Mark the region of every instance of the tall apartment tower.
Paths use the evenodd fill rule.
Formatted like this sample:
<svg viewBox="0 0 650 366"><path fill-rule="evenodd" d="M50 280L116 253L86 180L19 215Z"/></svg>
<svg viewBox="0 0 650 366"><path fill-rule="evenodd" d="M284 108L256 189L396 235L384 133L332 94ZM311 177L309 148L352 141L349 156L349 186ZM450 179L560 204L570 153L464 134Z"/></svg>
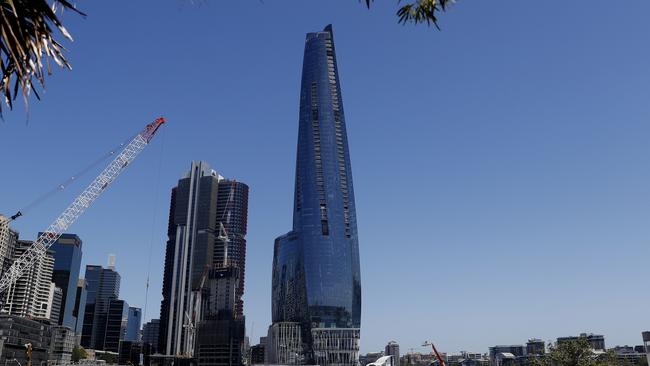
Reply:
<svg viewBox="0 0 650 366"><path fill-rule="evenodd" d="M395 341L390 341L385 347L385 356L393 356L393 361L392 365L395 366L400 366L400 353L399 344Z"/></svg>
<svg viewBox="0 0 650 366"><path fill-rule="evenodd" d="M282 362L328 365L354 365L358 364L359 350L361 307L361 287L355 204L350 159L332 28L329 24L322 32L308 33L306 37L301 86L293 220L293 230L275 240L272 281L272 310L273 324L270 330L273 349L270 354L280 354L295 346L295 335L300 334L301 355Z"/></svg>
<svg viewBox="0 0 650 366"><path fill-rule="evenodd" d="M81 343L83 347L102 350L106 335L106 326L108 319L109 306L111 301L118 299L120 286L121 277L115 269L110 267L106 268L99 265L87 265L85 274L86 290L86 300L82 330Z"/></svg>
<svg viewBox="0 0 650 366"><path fill-rule="evenodd" d="M207 290L208 277L215 268L236 267L239 276L234 292L235 313L243 318L243 304L241 300L244 291L243 278L245 263L248 187L243 183L226 179L210 168L207 163L200 161L193 161L190 170L172 190L171 197L163 285L160 319L159 351L168 355L185 354L190 355L194 353L196 334L192 332L202 319L202 307L210 307L202 299ZM193 314L195 324L191 327L185 314Z"/></svg>
<svg viewBox="0 0 650 366"><path fill-rule="evenodd" d="M51 247L54 257L54 267L52 280L58 287L62 289L62 299L59 319L56 319L56 323L74 329L77 322L76 318L73 314L77 292L77 287L80 271L82 252L82 241L76 234L63 234ZM39 236L43 234L39 232Z"/></svg>
<svg viewBox="0 0 650 366"><path fill-rule="evenodd" d="M18 233L9 227L9 223L3 215L0 215L0 276L4 275L4 272L8 270L13 262L15 246L18 239Z"/></svg>
<svg viewBox="0 0 650 366"><path fill-rule="evenodd" d="M49 250L47 255L36 261L36 263L27 270L25 274L16 281L7 291L8 296L7 309L10 314L19 316L46 319L50 318L54 292L54 288L52 285L52 277L54 262L54 258ZM18 259L28 248L32 246L33 241L17 240L14 254L14 260Z"/></svg>

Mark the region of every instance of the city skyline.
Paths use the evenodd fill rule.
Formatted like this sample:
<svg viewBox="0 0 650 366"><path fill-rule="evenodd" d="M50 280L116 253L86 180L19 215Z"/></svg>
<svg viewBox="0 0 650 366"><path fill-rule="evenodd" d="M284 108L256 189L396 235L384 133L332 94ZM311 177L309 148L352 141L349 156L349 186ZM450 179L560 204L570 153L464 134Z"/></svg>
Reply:
<svg viewBox="0 0 650 366"><path fill-rule="evenodd" d="M153 11L159 19L178 19L189 27L175 36L167 29L160 30L175 42L200 32L190 43L207 45L214 72L202 86L194 83L199 73L181 80L176 72L156 80L174 65L154 55L165 44L138 35L124 47L144 47L142 60L132 60L123 67L140 71L147 81L117 95L112 88L87 90L88 79L111 86L128 84L120 72L95 75L97 68L111 70L96 42L112 47L131 36L121 29L111 36L101 34L112 11L98 4L83 4L89 20L69 19L76 42L70 46L75 71L54 73L43 101L33 105L29 124L23 124L19 109L4 116L10 121L0 126L0 143L14 153L5 168L23 179L1 181L4 214L11 214L136 131L141 122L161 113L173 121L142 157L70 231L85 240L82 265L104 263L107 254L115 252L123 279L121 295L130 305L145 308L144 289L151 251L151 284L145 321L157 317L167 211L165 195L191 160L208 160L225 174L251 184L251 211L246 280L247 328L254 344L271 318L269 273L273 239L291 220L296 107L304 33L331 22L335 27L351 135L360 222L364 288L362 352L381 349L392 338L405 349L434 338L445 349L481 349L530 337L548 338L587 331L608 335L613 344L634 344L645 323L639 319L648 296L641 294L635 302L601 296L609 287L625 293L636 293L650 234L643 219L650 214L647 162L648 74L643 66L650 56L641 46L646 26L639 14L647 13L649 4L639 2L601 14L583 4L568 4L556 17L557 27L549 30L541 16L547 9L539 4L525 6L512 2L489 8L485 4L457 5L443 19L443 32L392 25L393 10L378 3L370 12L356 3L344 5L352 14L337 14L336 7L318 3L313 16L290 25L277 25L266 18L279 18L291 5L306 13L304 5L294 4L236 4L178 8L161 6ZM80 186L75 185L12 224L25 240L33 240ZM231 11L251 11L254 24L238 25L223 16ZM170 99L168 93L175 82L187 93ZM526 325L498 326L504 319L526 319ZM215 16L220 20L215 29L199 24ZM377 325L382 319L392 323L390 335ZM238 41L226 39L230 28L241 33ZM275 56L262 62L253 49ZM63 95L78 99L78 106L70 108ZM142 26L127 19L125 29L138 29ZM145 10L131 3L128 7L138 15ZM580 31L573 32L574 20L580 19ZM400 309L407 304L414 309L406 314ZM390 265L390 276L378 269ZM402 296L388 297L385 288ZM486 12L497 18L485 21Z"/></svg>

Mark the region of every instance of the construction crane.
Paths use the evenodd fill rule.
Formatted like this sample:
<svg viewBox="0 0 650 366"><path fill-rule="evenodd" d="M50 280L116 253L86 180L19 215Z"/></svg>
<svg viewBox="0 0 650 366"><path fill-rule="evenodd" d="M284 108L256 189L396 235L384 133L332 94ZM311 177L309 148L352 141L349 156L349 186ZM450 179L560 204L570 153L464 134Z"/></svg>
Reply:
<svg viewBox="0 0 650 366"><path fill-rule="evenodd" d="M429 341L425 341L422 346L424 347L431 346L436 357L437 357L440 366L446 366L446 364L437 350L433 342Z"/></svg>
<svg viewBox="0 0 650 366"><path fill-rule="evenodd" d="M83 213L143 150L149 143L162 124L166 122L165 117L159 117L147 126L130 141L116 157L90 184L37 239L11 266L0 280L0 295L16 282L21 276L37 262L46 256L48 250L60 237ZM20 211L8 218L0 215L0 245L7 242L9 234L9 222L23 215Z"/></svg>

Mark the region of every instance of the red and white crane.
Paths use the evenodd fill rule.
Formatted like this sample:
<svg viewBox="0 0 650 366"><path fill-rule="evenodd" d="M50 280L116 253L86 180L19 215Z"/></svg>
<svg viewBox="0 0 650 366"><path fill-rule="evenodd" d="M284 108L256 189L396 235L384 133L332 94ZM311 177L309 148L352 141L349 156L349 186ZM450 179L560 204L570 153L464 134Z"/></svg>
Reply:
<svg viewBox="0 0 650 366"><path fill-rule="evenodd" d="M22 275L41 259L46 256L48 250L60 237L104 191L144 149L149 143L165 120L162 116L149 124L128 143L124 148L90 184L54 221L37 239L10 267L0 280L0 295L16 282ZM9 222L21 216L21 211L9 218L0 215L0 244L7 242L9 233Z"/></svg>

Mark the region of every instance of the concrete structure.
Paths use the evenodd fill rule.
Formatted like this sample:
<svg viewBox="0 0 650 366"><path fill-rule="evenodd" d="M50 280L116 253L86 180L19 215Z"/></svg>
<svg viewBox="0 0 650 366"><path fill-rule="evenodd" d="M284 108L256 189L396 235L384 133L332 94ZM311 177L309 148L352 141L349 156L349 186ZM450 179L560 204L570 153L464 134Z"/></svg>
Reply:
<svg viewBox="0 0 650 366"><path fill-rule="evenodd" d="M306 36L301 86L293 220L293 230L275 239L274 250L272 288L272 323L297 323L303 344L299 349L305 363L327 365L356 366L359 358L360 321L361 317L361 287L355 204L351 166L332 28L330 24L323 31L310 33ZM293 339L286 342L279 340L278 344L291 343Z"/></svg>
<svg viewBox="0 0 650 366"><path fill-rule="evenodd" d="M643 333L642 331L642 336L644 351L645 352L648 364L650 365L650 331L644 331Z"/></svg>
<svg viewBox="0 0 650 366"><path fill-rule="evenodd" d="M50 285L50 290L49 297L48 301L50 305L50 313L49 318L53 324L58 324L60 316L61 309L63 298L63 290L56 286L53 281Z"/></svg>
<svg viewBox="0 0 650 366"><path fill-rule="evenodd" d="M3 215L0 215L0 276L2 276L6 270L8 270L13 262L14 254L15 247L19 236L17 232L13 230L9 227L9 223ZM4 231L8 235L1 235Z"/></svg>
<svg viewBox="0 0 650 366"><path fill-rule="evenodd" d="M400 353L399 344L395 341L391 341L386 345L385 349L385 353L383 353L387 356L393 356L393 362L394 366L399 366L400 364Z"/></svg>
<svg viewBox="0 0 650 366"><path fill-rule="evenodd" d="M53 256L49 253L39 260L31 267L7 290L7 301L6 308L10 314L25 317L30 317L44 319L50 319L51 307L53 299L53 291L51 286L54 261ZM14 260L23 254L33 243L32 241L18 240L14 252Z"/></svg>
<svg viewBox="0 0 650 366"><path fill-rule="evenodd" d="M526 354L526 346L522 345L498 345L489 348L489 358L492 365L500 366L507 362L511 362L515 360L520 357L524 357Z"/></svg>
<svg viewBox="0 0 650 366"><path fill-rule="evenodd" d="M27 359L24 345L31 342L32 348L32 365L41 365L47 363L50 343L50 332L49 325L43 322L7 314L0 314L0 365L14 365L13 361L23 365L27 365Z"/></svg>
<svg viewBox="0 0 650 366"><path fill-rule="evenodd" d="M637 365L641 364L641 360L645 361L646 356L645 352L637 352L636 347L629 346L625 345L626 346L617 346L608 350L613 352L615 356L620 363L620 365Z"/></svg>
<svg viewBox="0 0 650 366"><path fill-rule="evenodd" d="M72 352L76 342L77 337L74 331L66 326L55 325L51 327L50 360L58 364L65 364L71 362Z"/></svg>
<svg viewBox="0 0 650 366"><path fill-rule="evenodd" d="M526 344L526 354L530 356L531 355L544 355L545 353L545 343L543 340L535 338L530 338Z"/></svg>
<svg viewBox="0 0 650 366"><path fill-rule="evenodd" d="M62 290L61 308L59 318L55 320L57 324L66 326L71 329L75 329L77 320L73 313L77 291L78 280L80 276L80 270L82 255L82 240L75 234L63 234L50 248L54 257L54 265L52 279L56 286ZM43 232L37 235L43 235Z"/></svg>
<svg viewBox="0 0 650 366"><path fill-rule="evenodd" d="M303 364L304 358L303 353L302 328L300 324L295 322L275 322L269 328L267 336L265 362L267 364L271 364L294 365Z"/></svg>
<svg viewBox="0 0 650 366"><path fill-rule="evenodd" d="M606 351L604 335L600 335L591 333L587 334L588 333L582 333L578 336L558 337L557 339L557 343L560 344L567 341L576 340L581 338L585 338L590 344L592 349L596 351Z"/></svg>

